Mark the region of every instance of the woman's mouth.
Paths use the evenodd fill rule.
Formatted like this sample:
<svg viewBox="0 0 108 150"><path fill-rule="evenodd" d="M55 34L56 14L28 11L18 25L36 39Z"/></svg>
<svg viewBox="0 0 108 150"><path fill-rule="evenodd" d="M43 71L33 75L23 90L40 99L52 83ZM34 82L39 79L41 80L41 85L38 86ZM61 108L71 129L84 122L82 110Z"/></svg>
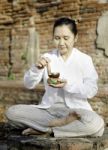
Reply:
<svg viewBox="0 0 108 150"><path fill-rule="evenodd" d="M60 50L67 48L63 46L60 46L59 49L62 49Z"/></svg>

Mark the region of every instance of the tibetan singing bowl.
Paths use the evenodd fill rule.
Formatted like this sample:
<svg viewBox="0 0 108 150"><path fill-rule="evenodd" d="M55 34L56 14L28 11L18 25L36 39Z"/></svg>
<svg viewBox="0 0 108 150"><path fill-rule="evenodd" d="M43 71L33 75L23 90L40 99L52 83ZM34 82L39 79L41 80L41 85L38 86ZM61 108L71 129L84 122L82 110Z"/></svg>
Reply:
<svg viewBox="0 0 108 150"><path fill-rule="evenodd" d="M49 78L59 78L60 74L61 73L51 73L49 76Z"/></svg>
<svg viewBox="0 0 108 150"><path fill-rule="evenodd" d="M61 73L51 73L49 76L48 80L46 81L50 84L58 84L59 83L59 79L58 81L60 74Z"/></svg>

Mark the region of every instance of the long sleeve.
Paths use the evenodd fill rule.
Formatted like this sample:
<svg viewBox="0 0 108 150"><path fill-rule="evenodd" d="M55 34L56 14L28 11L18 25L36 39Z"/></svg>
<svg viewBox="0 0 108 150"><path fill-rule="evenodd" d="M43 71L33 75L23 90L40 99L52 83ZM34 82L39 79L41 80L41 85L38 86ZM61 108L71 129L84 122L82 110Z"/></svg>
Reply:
<svg viewBox="0 0 108 150"><path fill-rule="evenodd" d="M39 69L35 66L33 65L26 73L25 71L24 78L24 85L26 88L31 89L35 88L35 87L41 80L43 75L44 69Z"/></svg>
<svg viewBox="0 0 108 150"><path fill-rule="evenodd" d="M64 90L75 95L75 97L86 98L91 98L95 96L97 92L98 89L97 84L98 76L93 64L91 57L88 57L88 58L84 64L83 62L83 79L79 81L79 80L75 82L67 82L66 87L65 85Z"/></svg>
<svg viewBox="0 0 108 150"><path fill-rule="evenodd" d="M45 71L46 69L45 68L47 67L42 68L44 69L38 69L35 65L31 65L33 66L26 72L25 71L24 80L24 84L26 88L31 89L35 88L38 83L42 80L42 77L43 79L45 75L45 81L46 79ZM41 58L49 58L50 54L49 56L49 53L45 53L41 55ZM46 81L45 82L46 84Z"/></svg>

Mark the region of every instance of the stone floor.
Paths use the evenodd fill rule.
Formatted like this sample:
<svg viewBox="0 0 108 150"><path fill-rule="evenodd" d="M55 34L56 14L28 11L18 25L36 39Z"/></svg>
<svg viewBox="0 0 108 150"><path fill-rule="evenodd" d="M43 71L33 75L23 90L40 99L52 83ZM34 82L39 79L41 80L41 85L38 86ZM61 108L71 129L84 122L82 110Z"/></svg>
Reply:
<svg viewBox="0 0 108 150"><path fill-rule="evenodd" d="M106 129L104 134L102 137L98 138L83 137L79 138L57 138L51 137L43 138L45 137L27 136L22 136L20 130L16 130L12 129L9 125L2 123L1 122L0 129L0 150L108 150L108 129Z"/></svg>

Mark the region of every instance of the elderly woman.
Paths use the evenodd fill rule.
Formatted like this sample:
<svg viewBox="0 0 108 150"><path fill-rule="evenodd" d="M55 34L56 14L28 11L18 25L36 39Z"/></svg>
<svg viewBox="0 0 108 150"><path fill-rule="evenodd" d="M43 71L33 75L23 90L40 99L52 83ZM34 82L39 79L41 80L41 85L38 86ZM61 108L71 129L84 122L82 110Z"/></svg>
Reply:
<svg viewBox="0 0 108 150"><path fill-rule="evenodd" d="M6 115L10 122L17 127L21 127L26 130L23 130L22 134L26 135L33 134L43 134L47 133L51 134L53 131L54 137L66 137L91 136L102 136L104 131L104 122L102 118L94 111L88 102L88 100L96 95L98 89L97 84L98 76L93 64L91 57L75 48L74 44L77 40L77 27L75 21L66 17L64 17L56 20L54 24L53 31L53 40L56 48L49 52L42 55L37 64L35 64L25 73L24 78L24 84L26 88L30 89L34 89L41 80L43 79L45 87L45 93L40 104L38 105L16 105L12 106L7 110Z"/></svg>

